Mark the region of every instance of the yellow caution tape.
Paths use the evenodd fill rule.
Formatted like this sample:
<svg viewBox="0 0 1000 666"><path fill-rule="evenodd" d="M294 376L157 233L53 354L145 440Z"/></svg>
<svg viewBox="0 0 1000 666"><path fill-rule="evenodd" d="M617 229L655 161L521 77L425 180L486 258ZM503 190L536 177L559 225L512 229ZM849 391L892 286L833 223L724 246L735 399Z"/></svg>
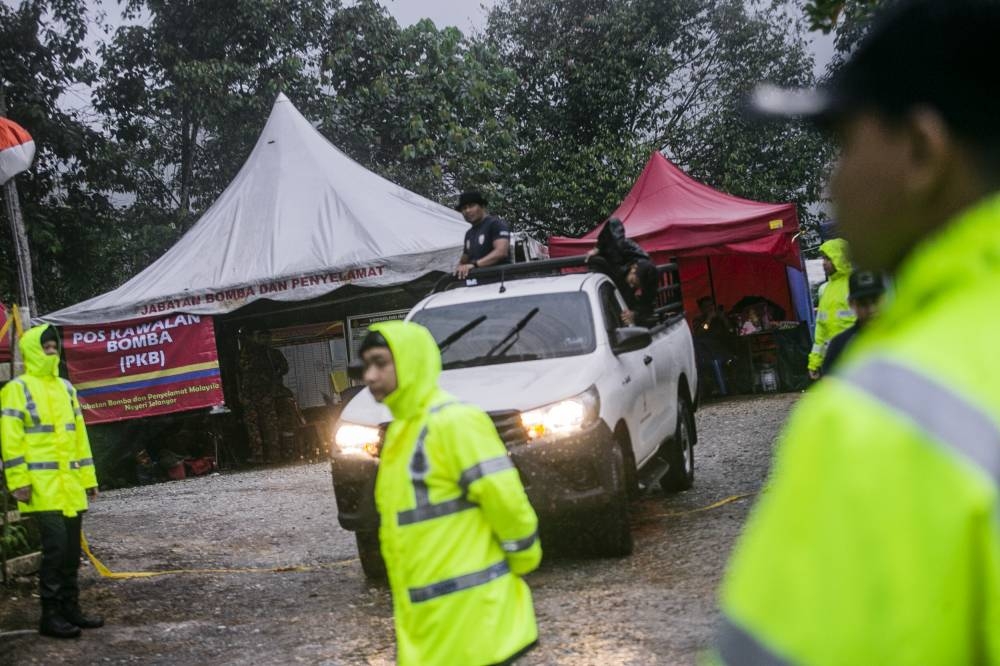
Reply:
<svg viewBox="0 0 1000 666"><path fill-rule="evenodd" d="M296 565L283 567L230 569L226 568L204 569L181 569L145 572L112 572L94 556L83 533L81 531L81 547L99 574L103 578L120 579L145 578L165 575L182 574L217 574L240 573L266 573L307 572L328 569L356 562L356 558L330 564L309 567Z"/></svg>
<svg viewBox="0 0 1000 666"><path fill-rule="evenodd" d="M744 493L746 494L733 495L706 506L688 510L655 514L651 516L642 516L643 518L650 517L656 518L663 517L675 517L711 510L736 501L750 497L757 493Z"/></svg>

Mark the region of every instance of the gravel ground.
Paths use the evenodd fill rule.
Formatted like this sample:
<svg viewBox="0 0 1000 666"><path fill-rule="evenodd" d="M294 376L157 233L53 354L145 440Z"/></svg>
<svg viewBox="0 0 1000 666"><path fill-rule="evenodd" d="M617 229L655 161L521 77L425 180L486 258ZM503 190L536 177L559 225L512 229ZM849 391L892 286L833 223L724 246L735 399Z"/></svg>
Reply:
<svg viewBox="0 0 1000 666"><path fill-rule="evenodd" d="M20 630L36 627L39 606L29 589L1 590L0 617L0 632L0 663L42 663L247 664L296 663L360 665L392 664L395 658L389 590L367 582L361 572L352 535L338 527L328 465L315 464L200 478L103 493L85 519L85 532L97 557L114 572L190 569L263 569L228 573L189 573L127 579L102 578L87 564L81 570L84 605L105 615L107 627L86 632L79 641L58 641ZM697 414L696 480L694 489L677 495L648 494L633 505L635 555L622 559L577 559L551 551L539 571L529 576L540 627L541 645L518 663L524 665L692 664L710 640L716 616L714 595L728 553L753 499L736 500L713 509L697 510L734 495L757 492L765 476L774 438L798 393L734 399L703 406Z"/></svg>

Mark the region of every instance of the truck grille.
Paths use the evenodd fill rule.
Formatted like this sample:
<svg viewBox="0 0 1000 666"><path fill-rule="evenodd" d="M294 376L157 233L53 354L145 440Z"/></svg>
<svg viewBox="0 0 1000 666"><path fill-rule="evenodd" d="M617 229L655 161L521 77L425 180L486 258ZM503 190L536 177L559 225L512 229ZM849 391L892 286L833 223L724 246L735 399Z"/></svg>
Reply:
<svg viewBox="0 0 1000 666"><path fill-rule="evenodd" d="M515 410L507 410L509 411L491 412L489 414L500 437L507 448L521 445L527 443L527 434L522 424L519 411Z"/></svg>
<svg viewBox="0 0 1000 666"><path fill-rule="evenodd" d="M522 424L519 411L515 410L506 410L508 411L492 412L488 413L498 434L506 447L510 448L527 443L527 434ZM384 444L386 431L389 424L384 423L379 426L380 435L377 449L380 454Z"/></svg>

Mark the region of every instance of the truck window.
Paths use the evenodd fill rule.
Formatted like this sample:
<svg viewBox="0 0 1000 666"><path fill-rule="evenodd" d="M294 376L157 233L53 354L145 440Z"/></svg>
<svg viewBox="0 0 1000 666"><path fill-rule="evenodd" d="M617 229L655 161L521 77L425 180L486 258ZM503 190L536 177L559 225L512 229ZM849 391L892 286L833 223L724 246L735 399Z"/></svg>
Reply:
<svg viewBox="0 0 1000 666"><path fill-rule="evenodd" d="M587 296L583 292L575 291L495 299L423 309L414 313L410 320L428 328L439 343L480 317L486 317L452 342L442 351L442 362L445 369L582 355L592 352L596 346L592 312Z"/></svg>
<svg viewBox="0 0 1000 666"><path fill-rule="evenodd" d="M621 315L623 311L623 307L617 291L612 282L604 282L599 289L599 294L602 312L606 330L610 334L616 329L622 326Z"/></svg>

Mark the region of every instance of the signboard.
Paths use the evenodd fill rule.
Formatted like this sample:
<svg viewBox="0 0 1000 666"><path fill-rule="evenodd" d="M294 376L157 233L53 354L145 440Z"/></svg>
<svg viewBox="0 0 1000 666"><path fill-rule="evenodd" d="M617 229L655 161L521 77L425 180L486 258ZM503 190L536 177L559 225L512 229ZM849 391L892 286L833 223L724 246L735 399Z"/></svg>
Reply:
<svg viewBox="0 0 1000 666"><path fill-rule="evenodd" d="M63 328L63 342L70 378L76 388L86 421L91 424L116 421L208 407L224 403L212 317L187 314L172 314L158 318L134 320L94 326L67 326Z"/></svg>
<svg viewBox="0 0 1000 666"><path fill-rule="evenodd" d="M408 309L403 309L356 316L347 318L349 347L352 361L360 361L359 351L361 343L368 332L369 327L373 324L385 321L400 320L405 318L409 311Z"/></svg>

